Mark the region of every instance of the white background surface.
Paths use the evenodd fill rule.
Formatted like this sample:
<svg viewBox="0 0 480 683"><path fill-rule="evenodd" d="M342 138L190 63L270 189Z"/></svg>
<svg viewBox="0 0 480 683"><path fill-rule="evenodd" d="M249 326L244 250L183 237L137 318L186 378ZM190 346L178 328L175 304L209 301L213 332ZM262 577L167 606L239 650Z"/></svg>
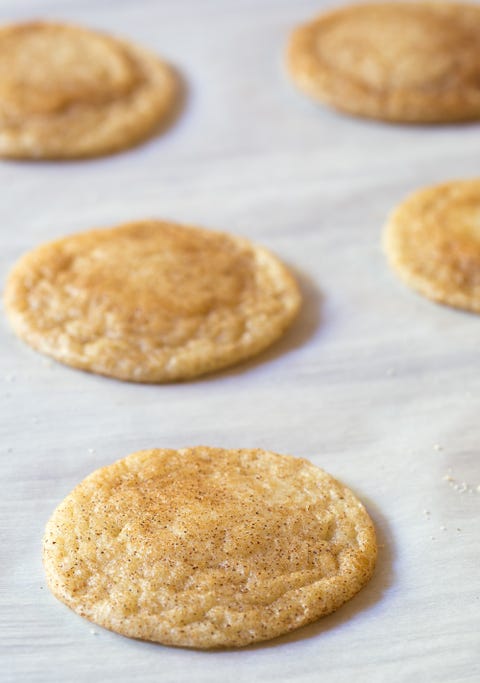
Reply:
<svg viewBox="0 0 480 683"><path fill-rule="evenodd" d="M432 304L404 288L387 269L378 241L389 210L415 187L479 173L480 126L402 127L350 119L310 103L289 86L281 61L288 30L322 7L321 1L263 0L67 0L63 1L1 0L0 21L43 16L79 22L125 36L158 52L180 68L189 89L184 115L169 133L135 150L106 159L79 163L0 163L0 264L2 280L21 253L47 240L76 231L147 216L166 217L244 235L271 248L297 271L306 301L299 320L285 339L253 362L191 383L167 386L130 385L86 374L47 361L14 338L3 318L0 322L1 523L3 680L55 682L220 681L436 682L479 681L480 618L479 525L480 492L460 492L442 478L447 474L475 489L480 482L479 448L480 318ZM148 447L178 447L200 443L230 447L256 446L307 457L351 486L366 503L376 523L381 546L377 574L368 586L339 612L289 636L247 650L206 653L137 642L93 626L53 599L45 585L40 557L42 530L55 505L88 473L135 450Z"/></svg>

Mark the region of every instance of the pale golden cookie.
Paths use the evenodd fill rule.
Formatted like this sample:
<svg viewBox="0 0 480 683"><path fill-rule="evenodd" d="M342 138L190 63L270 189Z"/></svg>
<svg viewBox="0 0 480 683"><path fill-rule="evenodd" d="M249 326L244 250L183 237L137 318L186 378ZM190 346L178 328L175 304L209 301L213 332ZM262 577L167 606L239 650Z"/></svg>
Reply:
<svg viewBox="0 0 480 683"><path fill-rule="evenodd" d="M384 234L384 245L390 264L407 284L424 295L438 302L480 313L480 180L450 182L418 191L405 200L392 214Z"/></svg>
<svg viewBox="0 0 480 683"><path fill-rule="evenodd" d="M164 382L189 378L233 364L260 352L279 338L293 320L299 308L300 296L296 283L283 264L268 251L238 237L173 223L150 220L76 234L39 247L21 258L10 274L5 291L5 310L16 333L34 348L72 366L129 381Z"/></svg>
<svg viewBox="0 0 480 683"><path fill-rule="evenodd" d="M294 31L289 44L288 64L291 75L299 88L311 96L350 114L398 122L442 122L480 119L480 8L476 4L391 2L382 4L353 5L330 11Z"/></svg>
<svg viewBox="0 0 480 683"><path fill-rule="evenodd" d="M56 597L83 616L100 625L125 635L172 645L205 648L247 645L284 634L335 610L357 593L372 576L377 553L374 527L366 511L351 491L320 469L305 460L254 449L237 450L199 447L177 450L156 449L139 452L96 471L76 487L57 508L47 526L44 541L44 562L48 585Z"/></svg>
<svg viewBox="0 0 480 683"><path fill-rule="evenodd" d="M171 119L178 105L179 85L172 69L154 55L130 43L80 27L46 22L31 22L0 27L0 156L12 158L55 159L88 157L111 153L132 146L156 132Z"/></svg>

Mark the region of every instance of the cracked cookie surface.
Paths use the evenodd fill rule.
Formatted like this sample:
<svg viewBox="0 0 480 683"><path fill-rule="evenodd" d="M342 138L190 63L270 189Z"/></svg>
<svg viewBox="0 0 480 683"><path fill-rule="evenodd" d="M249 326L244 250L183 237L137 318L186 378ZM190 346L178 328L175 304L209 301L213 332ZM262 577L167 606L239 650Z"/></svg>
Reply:
<svg viewBox="0 0 480 683"><path fill-rule="evenodd" d="M54 159L87 157L108 154L133 145L152 135L169 122L178 107L180 94L178 79L170 67L148 51L116 38L77 26L46 22L31 22L0 27L0 155L11 158Z"/></svg>
<svg viewBox="0 0 480 683"><path fill-rule="evenodd" d="M442 122L480 119L480 9L477 5L442 2L385 3L348 6L328 12L295 30L289 43L288 64L291 75L298 87L312 97L350 114L399 122Z"/></svg>
<svg viewBox="0 0 480 683"><path fill-rule="evenodd" d="M467 180L446 183L418 191L409 197L393 212L384 233L384 247L390 264L405 283L424 295L440 303L480 313L480 180Z"/></svg>
<svg viewBox="0 0 480 683"><path fill-rule="evenodd" d="M49 587L55 596L81 615L102 626L128 636L174 645L202 648L241 646L281 635L334 611L359 591L372 575L376 558L375 530L366 510L349 489L306 460L255 449L227 450L205 446L176 450L156 449L137 452L88 476L59 505L47 525L44 541L44 563Z"/></svg>
<svg viewBox="0 0 480 683"><path fill-rule="evenodd" d="M281 336L297 314L300 303L299 288L285 266L268 251L239 237L174 223L150 220L76 234L39 247L21 258L10 274L4 296L6 312L16 333L31 346L63 363L85 370L125 380L144 382L166 382L190 378L231 365L259 353Z"/></svg>

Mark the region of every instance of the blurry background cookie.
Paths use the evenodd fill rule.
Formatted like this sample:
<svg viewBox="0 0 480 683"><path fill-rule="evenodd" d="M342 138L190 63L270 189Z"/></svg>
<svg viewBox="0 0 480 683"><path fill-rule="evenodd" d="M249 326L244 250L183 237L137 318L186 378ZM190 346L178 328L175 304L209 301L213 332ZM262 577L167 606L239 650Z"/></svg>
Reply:
<svg viewBox="0 0 480 683"><path fill-rule="evenodd" d="M359 591L372 575L377 553L374 527L365 509L351 491L309 461L255 449L235 450L200 447L177 450L144 450L92 473L60 504L47 525L44 541L44 562L48 584L55 596L81 615L102 626L128 636L169 644L202 648L242 646L286 633L333 611Z"/></svg>
<svg viewBox="0 0 480 683"><path fill-rule="evenodd" d="M476 119L480 117L480 6L439 2L431 3L395 3L353 5L325 13L309 23L296 29L291 38L288 51L288 64L291 75L300 89L315 98L351 114L399 122L443 122Z"/></svg>
<svg viewBox="0 0 480 683"><path fill-rule="evenodd" d="M5 308L15 332L30 345L64 363L86 370L130 381L161 382L188 378L227 366L258 353L278 338L294 319L301 303L297 284L283 264L266 250L239 237L171 223L151 220L77 234L40 247L22 257L10 274L5 293Z"/></svg>
<svg viewBox="0 0 480 683"><path fill-rule="evenodd" d="M418 191L401 204L392 214L384 235L384 243L388 259L393 268L407 284L426 296L438 302L480 313L480 180L451 182Z"/></svg>
<svg viewBox="0 0 480 683"><path fill-rule="evenodd" d="M178 80L171 68L154 55L136 46L109 36L76 26L42 22L34 22L0 27L0 156L15 158L42 158L53 159L85 157L107 154L134 145L157 131L171 119L179 104L180 90Z"/></svg>

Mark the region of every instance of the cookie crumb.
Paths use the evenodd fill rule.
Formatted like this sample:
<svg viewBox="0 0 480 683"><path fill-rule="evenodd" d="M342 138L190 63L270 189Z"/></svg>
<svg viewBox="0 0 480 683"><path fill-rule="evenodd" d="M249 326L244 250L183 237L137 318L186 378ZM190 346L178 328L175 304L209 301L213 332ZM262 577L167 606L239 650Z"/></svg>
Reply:
<svg viewBox="0 0 480 683"><path fill-rule="evenodd" d="M465 480L461 482L457 480L449 473L443 476L444 481L448 482L452 489L460 493L464 493L473 494L477 492L480 493L480 484L476 487L467 483Z"/></svg>

